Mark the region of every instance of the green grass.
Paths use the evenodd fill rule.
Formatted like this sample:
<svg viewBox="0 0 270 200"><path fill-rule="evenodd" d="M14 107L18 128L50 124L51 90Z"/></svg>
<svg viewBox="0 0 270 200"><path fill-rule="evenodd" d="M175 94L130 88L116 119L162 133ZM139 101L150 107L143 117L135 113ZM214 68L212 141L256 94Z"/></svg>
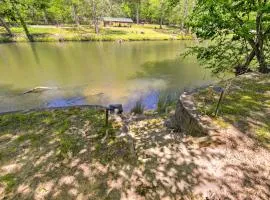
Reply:
<svg viewBox="0 0 270 200"><path fill-rule="evenodd" d="M143 104L142 100L138 100L134 106L131 110L131 113L138 114L143 114L144 112L145 106Z"/></svg>
<svg viewBox="0 0 270 200"><path fill-rule="evenodd" d="M5 189L3 194L0 190L0 195L6 199L34 199L33 196L37 191L36 189L30 189L29 193L25 194L17 192L23 185L27 184L31 187L37 188L39 183L45 182L49 180L58 181L63 177L68 176L73 176L79 184L79 187L84 193L87 189L89 193L96 192L97 199L104 198L102 195L107 195L99 191L104 189L104 187L96 187L103 182L102 175L98 169L94 170L95 167L105 166L109 164L115 166L121 165L121 163L132 163L128 142L116 137L116 133L119 129L119 125L111 121L107 127L105 124L105 113L103 109L80 108L61 109L49 110L25 113L17 113L0 115L0 186ZM76 172L75 168L69 166L76 162L80 165L92 166L94 171L89 175L90 181L80 173ZM66 191L62 194L68 194L69 188L61 188ZM59 199L65 199L68 197L60 195ZM38 192L43 193L42 188ZM39 178L34 178L37 176L42 176Z"/></svg>
<svg viewBox="0 0 270 200"><path fill-rule="evenodd" d="M232 124L233 125L243 132L251 135L266 146L270 147L270 75L254 74L246 75L231 79L225 82L219 83L223 88L227 88L224 98L221 105L218 118L219 124L223 124L224 127L226 123L227 124ZM216 110L219 95L210 87L200 91L194 95L199 111L203 113L212 117L214 116L215 108Z"/></svg>
<svg viewBox="0 0 270 200"><path fill-rule="evenodd" d="M168 92L160 92L159 97L158 95L157 112L160 114L167 114L175 109L176 105L176 103L180 95L180 93L175 91L171 92L170 91Z"/></svg>
<svg viewBox="0 0 270 200"><path fill-rule="evenodd" d="M162 29L158 29L158 25L134 25L130 28L126 27L104 27L100 26L100 34L95 34L93 27L85 26L75 27L77 26L63 26L59 27L53 26L29 26L29 30L33 37L35 41L40 42L75 41L115 41L119 40L130 41L153 40L188 40L192 39L192 35L186 35L182 34L180 30L166 26ZM28 41L21 27L12 27L11 29L14 35L13 37L7 36L5 30L2 28L0 28L0 42L26 42Z"/></svg>
<svg viewBox="0 0 270 200"><path fill-rule="evenodd" d="M0 177L0 183L4 183L6 186L6 190L9 191L16 185L16 178L14 174L7 174Z"/></svg>

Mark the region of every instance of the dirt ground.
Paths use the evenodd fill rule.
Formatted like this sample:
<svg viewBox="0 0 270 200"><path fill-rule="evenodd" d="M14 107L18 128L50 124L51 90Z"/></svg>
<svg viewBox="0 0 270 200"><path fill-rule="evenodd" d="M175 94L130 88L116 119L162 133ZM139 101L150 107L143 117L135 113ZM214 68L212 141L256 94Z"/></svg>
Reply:
<svg viewBox="0 0 270 200"><path fill-rule="evenodd" d="M134 170L130 178L133 186L123 199L209 199L214 200L218 199L253 200L259 199L264 200L270 199L270 155L269 150L262 147L253 140L233 127L228 127L224 129L213 130L209 136L197 138L191 137L187 137L181 134L168 131L163 125L163 118L151 118L137 121L134 119L130 126L130 130L136 141L136 152L140 164L138 169Z"/></svg>
<svg viewBox="0 0 270 200"><path fill-rule="evenodd" d="M213 131L209 136L197 138L186 136L182 133L176 133L164 126L166 119L157 115L138 116L126 115L121 118L117 117L110 132L103 130L101 124L92 123L86 111L80 111L82 117L73 114L65 113L64 118L66 122L64 131L63 125L59 126L64 134L78 136L75 141L82 145L70 145L68 138L56 137L50 127L63 118L63 113L55 113L46 130L41 129L37 125L33 134L39 134L39 140L32 136L25 139L17 139L19 132L23 130L29 135L28 128L18 128L16 133L10 133L10 129L1 127L1 154L0 173L1 177L0 194L1 199L111 199L146 200L150 199L217 200L229 199L238 200L270 200L270 151L259 145L252 139L232 127ZM121 131L114 134L112 130L117 129L118 125L122 125ZM98 128L103 131L102 137L95 133ZM65 152L66 147L71 147L75 150ZM8 152L9 157L4 153ZM15 145L20 145L17 149Z"/></svg>

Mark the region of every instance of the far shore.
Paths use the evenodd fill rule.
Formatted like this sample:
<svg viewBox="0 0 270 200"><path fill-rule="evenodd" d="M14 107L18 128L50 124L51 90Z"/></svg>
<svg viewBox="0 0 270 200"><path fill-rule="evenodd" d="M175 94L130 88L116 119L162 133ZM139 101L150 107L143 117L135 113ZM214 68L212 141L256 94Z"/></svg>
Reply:
<svg viewBox="0 0 270 200"><path fill-rule="evenodd" d="M188 33L184 33L179 29L174 27L164 26L160 30L159 25L151 24L146 24L144 25L134 25L131 27L106 27L100 26L100 30L99 34L96 34L93 28L89 26L83 25L79 26L71 25L56 26L52 25L35 25L29 26L29 30L34 39L34 42L55 42L78 41L116 41L120 43L126 41L155 41L178 40L193 40L193 36ZM11 28L13 35L12 37L8 36L5 31L1 26L0 29L0 43L19 42L29 42L21 27L13 27Z"/></svg>

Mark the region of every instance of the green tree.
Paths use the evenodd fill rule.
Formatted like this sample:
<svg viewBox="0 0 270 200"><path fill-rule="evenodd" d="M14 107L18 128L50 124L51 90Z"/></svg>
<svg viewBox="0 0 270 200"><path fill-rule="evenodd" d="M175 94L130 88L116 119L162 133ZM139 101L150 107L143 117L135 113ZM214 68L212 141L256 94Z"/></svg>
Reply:
<svg viewBox="0 0 270 200"><path fill-rule="evenodd" d="M66 0L51 0L50 4L49 2L48 14L52 20L52 21L58 25L62 23L67 23L71 21L72 21L71 11L71 7L70 6Z"/></svg>
<svg viewBox="0 0 270 200"><path fill-rule="evenodd" d="M132 10L130 6L127 2L123 2L121 5L121 9L123 13L126 17L132 17Z"/></svg>
<svg viewBox="0 0 270 200"><path fill-rule="evenodd" d="M33 38L29 31L25 21L24 18L24 14L25 8L28 4L24 2L27 2L27 0L5 0L1 2L0 13L4 14L4 18L5 17L12 19L13 21L17 21L18 20L22 26L27 37L29 41L33 42ZM9 28L3 19L2 17L2 24L11 35L11 31L7 29L9 29Z"/></svg>
<svg viewBox="0 0 270 200"><path fill-rule="evenodd" d="M85 6L90 8L91 18L95 28L95 31L98 35L99 31L99 23L101 18L105 15L110 15L112 11L112 5L110 1L108 0L85 0L86 5Z"/></svg>
<svg viewBox="0 0 270 200"><path fill-rule="evenodd" d="M151 0L151 7L152 5L154 12L155 10L154 14L157 21L159 22L160 28L161 30L165 19L165 15L169 16L168 15L169 5L167 0Z"/></svg>
<svg viewBox="0 0 270 200"><path fill-rule="evenodd" d="M209 45L192 47L188 53L189 54L195 54L201 62L211 68L214 73L217 73L227 71L234 71L237 75L249 71L251 67L251 63L254 63L259 66L258 70L263 73L269 72L269 68L267 64L269 61L269 45L270 23L270 4L269 0L214 0L198 0L197 4L188 24L199 39L211 41Z"/></svg>
<svg viewBox="0 0 270 200"><path fill-rule="evenodd" d="M125 3L127 9L127 5L128 6L131 12L133 17L136 21L137 25L138 24L140 23L140 19L141 7L142 0L123 0L124 4Z"/></svg>
<svg viewBox="0 0 270 200"><path fill-rule="evenodd" d="M8 25L5 21L4 18L3 19L0 15L0 25L2 25L6 30L8 35L11 36L12 36L12 33Z"/></svg>
<svg viewBox="0 0 270 200"><path fill-rule="evenodd" d="M10 4L9 5L7 1L2 1L0 4L0 25L4 27L6 31L9 36L12 36L12 33L10 28L8 24L6 23L5 18L12 18L13 16L12 10Z"/></svg>

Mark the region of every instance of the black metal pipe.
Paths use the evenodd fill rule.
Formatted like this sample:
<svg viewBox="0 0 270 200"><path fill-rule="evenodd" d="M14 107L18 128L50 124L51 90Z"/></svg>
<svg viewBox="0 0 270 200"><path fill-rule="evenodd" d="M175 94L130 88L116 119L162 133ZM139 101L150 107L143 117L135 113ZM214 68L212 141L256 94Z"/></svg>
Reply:
<svg viewBox="0 0 270 200"><path fill-rule="evenodd" d="M107 107L105 111L106 112L105 116L106 114L105 119L105 125L108 126L109 124L109 110Z"/></svg>
<svg viewBox="0 0 270 200"><path fill-rule="evenodd" d="M215 113L215 118L218 114L219 108L224 95L224 90L222 90L221 93L217 106Z"/></svg>

